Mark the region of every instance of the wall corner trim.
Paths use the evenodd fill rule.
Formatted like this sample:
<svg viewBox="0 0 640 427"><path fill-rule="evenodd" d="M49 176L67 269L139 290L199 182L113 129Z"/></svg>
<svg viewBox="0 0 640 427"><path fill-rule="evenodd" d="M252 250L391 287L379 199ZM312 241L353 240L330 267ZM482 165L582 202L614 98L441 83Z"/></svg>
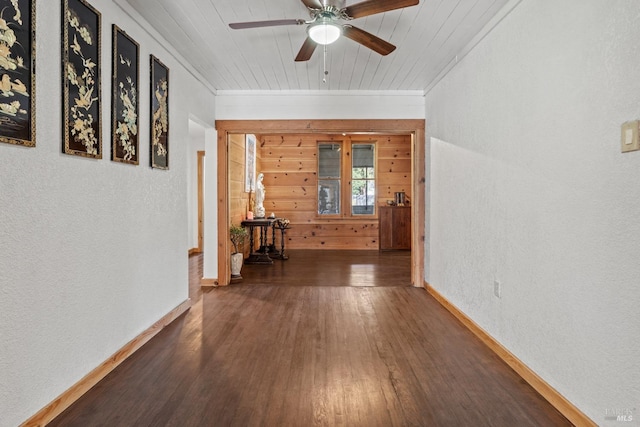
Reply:
<svg viewBox="0 0 640 427"><path fill-rule="evenodd" d="M428 293L434 297L441 305L451 313L468 329L475 335L492 351L499 357L540 394L544 398L572 423L577 426L598 426L594 422L575 406L502 345L470 318L425 281L424 286Z"/></svg>
<svg viewBox="0 0 640 427"><path fill-rule="evenodd" d="M64 411L96 384L105 377L125 360L139 349L168 325L190 309L192 303L191 299L187 299L147 329L130 341L119 350L45 407L23 423L22 422L21 427L43 426L49 423Z"/></svg>

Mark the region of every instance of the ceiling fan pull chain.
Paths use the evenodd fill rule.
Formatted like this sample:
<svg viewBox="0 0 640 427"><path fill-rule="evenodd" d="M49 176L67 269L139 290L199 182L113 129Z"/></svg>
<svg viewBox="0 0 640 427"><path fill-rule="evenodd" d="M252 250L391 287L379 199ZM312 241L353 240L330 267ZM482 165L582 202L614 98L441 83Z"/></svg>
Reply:
<svg viewBox="0 0 640 427"><path fill-rule="evenodd" d="M328 72L326 63L327 53L327 45L324 45L324 68L323 84L327 82L326 77L327 76L329 72Z"/></svg>

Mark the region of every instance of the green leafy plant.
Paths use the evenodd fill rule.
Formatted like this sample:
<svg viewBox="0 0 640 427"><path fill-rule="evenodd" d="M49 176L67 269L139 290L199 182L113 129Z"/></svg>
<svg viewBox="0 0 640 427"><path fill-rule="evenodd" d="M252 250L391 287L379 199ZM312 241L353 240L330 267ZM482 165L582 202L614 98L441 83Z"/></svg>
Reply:
<svg viewBox="0 0 640 427"><path fill-rule="evenodd" d="M243 243L248 235L248 231L244 227L232 224L230 227L230 239L233 244L234 248L234 253L239 253L238 246Z"/></svg>

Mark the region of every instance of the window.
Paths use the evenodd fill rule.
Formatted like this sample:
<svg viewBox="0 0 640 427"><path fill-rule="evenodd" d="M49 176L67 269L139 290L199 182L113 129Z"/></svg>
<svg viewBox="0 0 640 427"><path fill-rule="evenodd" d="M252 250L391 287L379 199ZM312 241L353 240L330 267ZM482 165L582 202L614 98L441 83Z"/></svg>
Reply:
<svg viewBox="0 0 640 427"><path fill-rule="evenodd" d="M341 165L341 145L336 143L320 143L318 146L318 215L336 215L341 213L340 209Z"/></svg>
<svg viewBox="0 0 640 427"><path fill-rule="evenodd" d="M319 142L318 147L318 215L336 216L345 217L367 215L375 215L376 186L375 177L375 143Z"/></svg>
<svg viewBox="0 0 640 427"><path fill-rule="evenodd" d="M375 165L374 144L353 144L352 149L351 184L351 211L352 215L373 215L375 212L375 199L376 195L375 176Z"/></svg>

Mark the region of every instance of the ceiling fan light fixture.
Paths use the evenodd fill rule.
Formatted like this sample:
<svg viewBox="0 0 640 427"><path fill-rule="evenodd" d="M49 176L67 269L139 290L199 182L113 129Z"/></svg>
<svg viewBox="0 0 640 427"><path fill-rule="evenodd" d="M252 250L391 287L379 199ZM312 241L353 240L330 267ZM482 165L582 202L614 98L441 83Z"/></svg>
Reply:
<svg viewBox="0 0 640 427"><path fill-rule="evenodd" d="M308 35L312 40L318 44L325 45L332 44L339 38L342 33L342 27L339 25L332 22L322 21L308 27L307 30Z"/></svg>

